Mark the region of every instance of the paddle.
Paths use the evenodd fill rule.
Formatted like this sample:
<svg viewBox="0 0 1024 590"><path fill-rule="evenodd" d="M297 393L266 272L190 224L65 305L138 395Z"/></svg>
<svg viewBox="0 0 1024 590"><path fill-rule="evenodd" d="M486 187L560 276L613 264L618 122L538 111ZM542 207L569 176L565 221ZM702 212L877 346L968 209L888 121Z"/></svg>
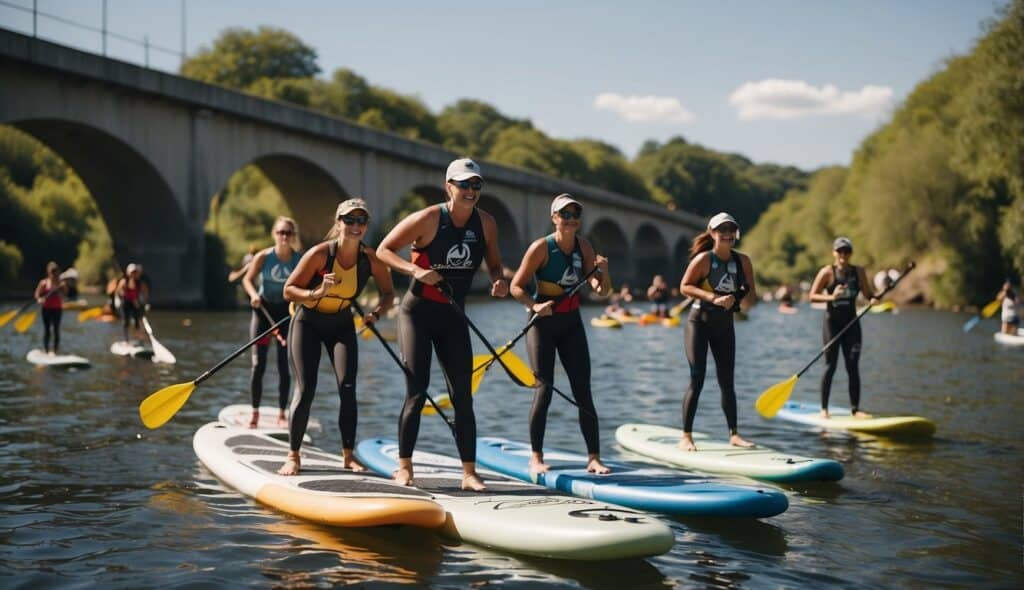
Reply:
<svg viewBox="0 0 1024 590"><path fill-rule="evenodd" d="M981 319L990 317L996 313L999 309L1001 304L1001 300L997 299L984 306L980 312L965 322L963 326L963 330L965 333L970 331Z"/></svg>
<svg viewBox="0 0 1024 590"><path fill-rule="evenodd" d="M376 337L391 357L399 366L410 380L415 383L416 379L413 373L403 361L397 355L377 329L374 323L368 323L363 321L365 329L369 329ZM427 400L449 427L454 437L456 436L455 425L444 413L427 390L419 392L425 396ZM361 319L366 315L356 300L352 299L350 304L358 313Z"/></svg>
<svg viewBox="0 0 1024 590"><path fill-rule="evenodd" d="M103 311L103 307L94 307L79 312L77 318L79 322L84 322L89 320L94 319L102 315Z"/></svg>
<svg viewBox="0 0 1024 590"><path fill-rule="evenodd" d="M160 427L173 417L185 403L195 388L245 351L259 340L269 335L272 331L291 319L291 315L280 320L264 332L258 335L191 382L175 384L164 388L150 395L139 406L140 419L150 430Z"/></svg>
<svg viewBox="0 0 1024 590"><path fill-rule="evenodd" d="M473 374L471 384L471 393L475 393L479 387L487 371L496 359L500 361L503 355L508 354L513 365L520 364L525 367L524 363L510 351L514 346L528 331L536 322L541 317L534 313L530 317L523 329L512 339L497 350L497 355L488 354L475 356L473 360ZM553 307L577 293L590 277L601 269L595 265L571 290L564 292L554 299ZM532 370L526 369L531 377L533 376ZM517 367L517 371L521 374L523 369ZM532 387L533 385L528 385L524 386Z"/></svg>
<svg viewBox="0 0 1024 590"><path fill-rule="evenodd" d="M171 364L175 364L176 360L175 356L155 338L152 328L146 316L143 316L142 321L145 330L149 336L154 354L152 358L153 362L157 362Z"/></svg>
<svg viewBox="0 0 1024 590"><path fill-rule="evenodd" d="M869 311L874 304L870 303L861 312L835 335L802 370L788 379L772 386L763 392L756 401L755 406L758 412L765 418L770 418L774 417L791 395L794 386L799 377L807 371L832 345L836 343L847 330L859 321L862 316ZM910 262L901 275L880 293L875 298L879 299L891 290L915 267L915 263Z"/></svg>
<svg viewBox="0 0 1024 590"><path fill-rule="evenodd" d="M274 329L273 334L276 338L278 342L282 347L286 347L287 343L286 339L282 336L279 329ZM262 312L267 321L272 324L275 321L269 313L261 303L258 309Z"/></svg>
<svg viewBox="0 0 1024 590"><path fill-rule="evenodd" d="M21 314L39 301L34 297L17 309L6 312L0 316L0 327L4 326L14 318ZM23 333L28 329L34 321L37 312L32 311L16 321L14 327L18 333ZM43 296L43 300L47 298L59 289L60 285L47 291Z"/></svg>
<svg viewBox="0 0 1024 590"><path fill-rule="evenodd" d="M669 312L669 317L676 317L680 315L694 302L694 298L688 296L686 299L670 309Z"/></svg>

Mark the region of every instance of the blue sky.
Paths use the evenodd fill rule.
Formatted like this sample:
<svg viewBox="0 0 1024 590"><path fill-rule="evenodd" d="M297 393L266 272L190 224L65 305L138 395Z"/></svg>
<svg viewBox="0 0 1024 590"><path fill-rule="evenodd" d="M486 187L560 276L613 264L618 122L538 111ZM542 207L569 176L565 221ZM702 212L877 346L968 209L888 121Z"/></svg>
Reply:
<svg viewBox="0 0 1024 590"><path fill-rule="evenodd" d="M269 25L287 29L317 50L325 77L337 67L349 67L375 84L421 97L434 112L462 97L478 98L513 117L528 118L550 135L563 138L592 137L616 145L631 158L646 139L664 140L677 135L718 150L742 153L756 161L795 165L807 169L830 164L847 164L862 139L884 122L917 83L938 69L947 57L969 51L981 33L981 22L994 17L1002 3L994 0L848 1L555 1L476 2L446 0L357 2L297 0L186 0L188 52L210 45L223 28ZM181 0L107 0L107 30L177 51L181 49ZM39 11L100 28L103 0L38 0ZM100 35L45 18L38 19L39 36L99 53ZM0 1L0 25L30 34L32 16L7 5L33 6L31 0ZM109 38L108 55L141 64L143 48ZM178 67L178 57L151 50L150 65L172 71Z"/></svg>

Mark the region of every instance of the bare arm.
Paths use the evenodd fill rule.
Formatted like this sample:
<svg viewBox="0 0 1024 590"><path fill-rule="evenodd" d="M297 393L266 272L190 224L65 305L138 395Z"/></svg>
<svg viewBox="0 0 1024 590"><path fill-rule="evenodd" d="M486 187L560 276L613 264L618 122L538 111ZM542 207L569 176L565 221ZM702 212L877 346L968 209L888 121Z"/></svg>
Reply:
<svg viewBox="0 0 1024 590"><path fill-rule="evenodd" d="M512 280L510 288L512 297L528 309L540 315L547 315L542 313L540 308L544 307L551 308L550 302L538 304L526 290L532 277L547 261L547 253L544 238L533 242L526 252Z"/></svg>
<svg viewBox="0 0 1024 590"><path fill-rule="evenodd" d="M832 271L830 265L820 269L812 285L810 293L810 298L812 302L829 302L835 300L835 294L830 294L824 292L825 288L828 282L832 281Z"/></svg>
<svg viewBox="0 0 1024 590"><path fill-rule="evenodd" d="M588 275L595 266L600 267L600 273L590 277L589 282L591 287L597 295L604 297L608 296L612 289L610 273L608 267L608 260L603 256L598 255L594 250L593 246L589 241L581 237L580 242L583 253L583 267L584 275Z"/></svg>
<svg viewBox="0 0 1024 590"><path fill-rule="evenodd" d="M701 301L713 302L716 295L711 291L705 290L699 286L699 281L708 274L710 267L709 255L705 252L697 255L688 265L680 284L680 291L688 296Z"/></svg>
<svg viewBox="0 0 1024 590"><path fill-rule="evenodd" d="M299 303L319 299L326 291L327 279L315 289L310 289L306 287L311 281L315 273L326 264L328 243L326 242L313 247L305 253L286 281L283 291L283 295L286 300Z"/></svg>
<svg viewBox="0 0 1024 590"><path fill-rule="evenodd" d="M403 219L384 239L376 250L376 257L393 270L410 276L423 283L433 285L441 280L440 275L431 269L424 269L401 257L398 252L408 246L418 246L426 244L433 240L436 233L440 211L438 207L430 207L412 214Z"/></svg>
<svg viewBox="0 0 1024 590"><path fill-rule="evenodd" d="M267 250L260 250L254 257L248 266L248 268L242 280L243 287L250 298L250 302L253 308L258 308L261 304L261 299L255 284L256 277L261 273L262 268L266 255Z"/></svg>
<svg viewBox="0 0 1024 590"><path fill-rule="evenodd" d="M749 288L748 292L741 303L745 302L749 305L751 305L755 302L757 297L756 292L756 288L751 258L744 254L740 254L740 259L746 282Z"/></svg>
<svg viewBox="0 0 1024 590"><path fill-rule="evenodd" d="M371 263L371 272L379 292L379 299L378 304L372 313L379 319L393 306L395 297L390 268L379 259L371 248L366 248L365 251Z"/></svg>
<svg viewBox="0 0 1024 590"><path fill-rule="evenodd" d="M492 286L491 295L497 297L505 297L508 293L508 286L505 282L498 243L498 232L497 225L493 217L484 211L478 209L482 222L486 245L485 258Z"/></svg>
<svg viewBox="0 0 1024 590"><path fill-rule="evenodd" d="M865 267L858 267L858 274L862 292L869 301L877 299L873 284L867 280Z"/></svg>

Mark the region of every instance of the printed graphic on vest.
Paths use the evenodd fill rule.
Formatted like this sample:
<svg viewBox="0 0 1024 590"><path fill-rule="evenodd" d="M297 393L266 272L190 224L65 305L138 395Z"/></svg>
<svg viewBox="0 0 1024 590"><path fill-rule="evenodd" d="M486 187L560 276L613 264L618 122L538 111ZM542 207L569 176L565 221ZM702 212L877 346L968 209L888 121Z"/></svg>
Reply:
<svg viewBox="0 0 1024 590"><path fill-rule="evenodd" d="M472 268L473 264L470 247L464 243L453 244L447 253L445 268Z"/></svg>

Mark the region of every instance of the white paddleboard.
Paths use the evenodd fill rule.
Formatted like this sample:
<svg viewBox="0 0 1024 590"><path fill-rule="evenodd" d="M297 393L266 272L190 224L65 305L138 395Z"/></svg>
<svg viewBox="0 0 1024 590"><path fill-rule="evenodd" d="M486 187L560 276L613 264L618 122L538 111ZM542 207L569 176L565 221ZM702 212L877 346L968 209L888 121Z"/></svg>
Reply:
<svg viewBox="0 0 1024 590"><path fill-rule="evenodd" d="M844 472L842 465L835 461L782 453L765 447L743 448L733 446L725 441L715 441L700 433L692 433L698 451L694 452L683 451L678 446L683 430L668 427L644 424L624 424L617 429L615 434L617 442L627 449L643 456L684 468L716 473L735 474L778 482L813 481L837 481L843 478Z"/></svg>
<svg viewBox="0 0 1024 590"><path fill-rule="evenodd" d="M110 347L110 352L116 355L148 359L152 358L154 353L153 350L134 342L129 342L119 341L113 343Z"/></svg>
<svg viewBox="0 0 1024 590"><path fill-rule="evenodd" d="M994 340L998 343L1011 346L1024 346L1024 335L1019 334L1015 335L1007 334L1000 332L996 332L994 335Z"/></svg>
<svg viewBox="0 0 1024 590"><path fill-rule="evenodd" d="M38 366L69 368L82 368L90 366L90 361L81 356L64 354L57 354L51 355L40 349L32 349L26 356L27 361Z"/></svg>
<svg viewBox="0 0 1024 590"><path fill-rule="evenodd" d="M226 425L243 427L248 428L251 420L252 407L248 404L235 404L223 408L218 415L218 421ZM288 429L288 425L280 426L277 420L279 412L278 407L262 405L259 409L259 421L256 429L260 430L283 431ZM310 417L306 429L315 430L321 430L321 423L316 418ZM286 411L286 415L290 415L290 412Z"/></svg>

